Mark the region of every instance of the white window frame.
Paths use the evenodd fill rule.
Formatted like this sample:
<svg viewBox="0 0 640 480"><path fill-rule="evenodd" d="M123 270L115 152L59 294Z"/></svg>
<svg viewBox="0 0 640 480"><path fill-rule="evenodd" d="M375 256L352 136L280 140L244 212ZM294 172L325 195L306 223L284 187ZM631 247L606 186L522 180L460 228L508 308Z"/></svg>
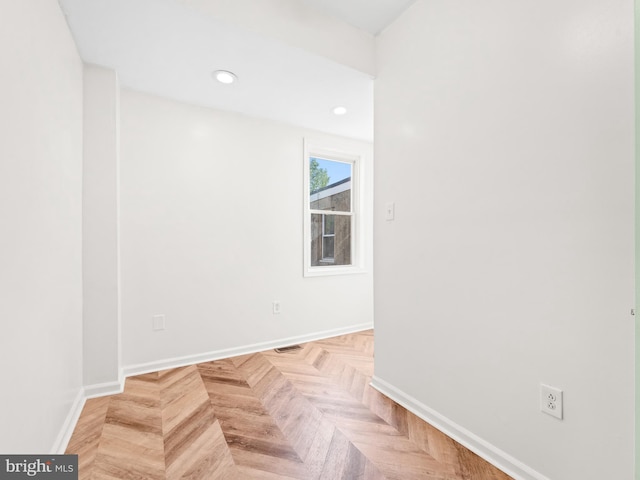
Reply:
<svg viewBox="0 0 640 480"><path fill-rule="evenodd" d="M351 148L344 148L340 145L328 145L322 142L305 139L304 144L304 236L304 277L352 274L365 272L364 263L364 243L363 234L364 230L362 206L364 202L363 174L365 154L361 151L356 151ZM310 161L311 157L346 163L350 163L352 167L351 190L351 213L344 213L338 211L312 210L310 204ZM351 265L325 265L311 266L311 214L322 214L342 215L346 214L351 215ZM323 220L323 233L324 231L324 218Z"/></svg>

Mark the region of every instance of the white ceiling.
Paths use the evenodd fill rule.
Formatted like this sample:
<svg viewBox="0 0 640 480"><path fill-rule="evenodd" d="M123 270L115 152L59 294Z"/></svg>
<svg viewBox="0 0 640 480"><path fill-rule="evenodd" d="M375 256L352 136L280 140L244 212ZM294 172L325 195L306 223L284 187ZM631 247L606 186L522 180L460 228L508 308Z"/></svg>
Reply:
<svg viewBox="0 0 640 480"><path fill-rule="evenodd" d="M373 81L370 76L320 56L199 12L176 0L59 0L77 44L80 54L85 62L116 69L122 86L193 104L234 111L349 137L369 140L373 139ZM354 25L359 22L370 31L377 31L397 16L399 10L413 2L405 0L300 0L339 16ZM218 69L232 70L240 80L234 85L226 86L212 80L211 72ZM336 105L344 105L349 110L347 115L338 118L330 112ZM358 8L365 13L357 15Z"/></svg>
<svg viewBox="0 0 640 480"><path fill-rule="evenodd" d="M334 15L354 26L367 31L375 36L379 33L391 23L416 0L301 0L301 1L318 9Z"/></svg>

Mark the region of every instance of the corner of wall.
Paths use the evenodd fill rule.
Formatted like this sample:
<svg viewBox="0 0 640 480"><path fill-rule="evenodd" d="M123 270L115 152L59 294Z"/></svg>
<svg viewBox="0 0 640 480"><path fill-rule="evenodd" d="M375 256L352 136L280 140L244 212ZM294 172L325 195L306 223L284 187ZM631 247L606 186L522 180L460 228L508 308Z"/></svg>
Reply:
<svg viewBox="0 0 640 480"><path fill-rule="evenodd" d="M117 384L121 367L120 284L119 199L119 89L117 73L113 70L93 65L84 65L83 94L83 212L83 349L84 383L89 386L89 392L110 391L114 388L103 386Z"/></svg>
<svg viewBox="0 0 640 480"><path fill-rule="evenodd" d="M83 408L86 400L85 392L82 387L78 392L73 402L61 429L51 449L51 454L57 455L65 452Z"/></svg>
<svg viewBox="0 0 640 480"><path fill-rule="evenodd" d="M502 450L454 422L450 419L436 411L382 379L373 375L370 385L374 388L448 436L512 477L517 480L549 480L547 477L519 461Z"/></svg>
<svg viewBox="0 0 640 480"><path fill-rule="evenodd" d="M640 0L634 0L634 38L635 42L634 57L635 74L634 83L635 105L635 314L635 419L635 479L640 480L640 315L638 311L638 301L640 297L640 184Z"/></svg>

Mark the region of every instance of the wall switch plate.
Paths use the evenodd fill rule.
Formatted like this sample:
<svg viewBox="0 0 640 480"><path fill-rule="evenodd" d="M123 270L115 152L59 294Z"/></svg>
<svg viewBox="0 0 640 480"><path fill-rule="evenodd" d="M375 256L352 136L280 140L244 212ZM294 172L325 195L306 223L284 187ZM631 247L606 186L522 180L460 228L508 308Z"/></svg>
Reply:
<svg viewBox="0 0 640 480"><path fill-rule="evenodd" d="M385 205L385 220L389 221L393 221L395 217L395 204L394 202L390 202Z"/></svg>
<svg viewBox="0 0 640 480"><path fill-rule="evenodd" d="M154 315L152 318L152 329L155 331L165 330L165 315Z"/></svg>
<svg viewBox="0 0 640 480"><path fill-rule="evenodd" d="M540 384L540 410L543 412L560 419L563 419L563 394L562 390L544 384Z"/></svg>
<svg viewBox="0 0 640 480"><path fill-rule="evenodd" d="M280 301L274 300L272 303L272 313L275 314L280 314L281 312L281 306Z"/></svg>

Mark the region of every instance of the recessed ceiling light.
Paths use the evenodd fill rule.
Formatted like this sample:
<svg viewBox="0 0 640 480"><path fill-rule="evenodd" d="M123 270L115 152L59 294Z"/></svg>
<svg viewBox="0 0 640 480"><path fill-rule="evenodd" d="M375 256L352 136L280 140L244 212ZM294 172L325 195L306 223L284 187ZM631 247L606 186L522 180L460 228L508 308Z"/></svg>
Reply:
<svg viewBox="0 0 640 480"><path fill-rule="evenodd" d="M334 114L339 116L344 115L347 113L347 109L345 107L341 106L338 106L334 108L333 111Z"/></svg>
<svg viewBox="0 0 640 480"><path fill-rule="evenodd" d="M212 73L213 77L219 82L225 84L231 84L237 81L237 76L233 73L229 71L221 70L217 70Z"/></svg>

